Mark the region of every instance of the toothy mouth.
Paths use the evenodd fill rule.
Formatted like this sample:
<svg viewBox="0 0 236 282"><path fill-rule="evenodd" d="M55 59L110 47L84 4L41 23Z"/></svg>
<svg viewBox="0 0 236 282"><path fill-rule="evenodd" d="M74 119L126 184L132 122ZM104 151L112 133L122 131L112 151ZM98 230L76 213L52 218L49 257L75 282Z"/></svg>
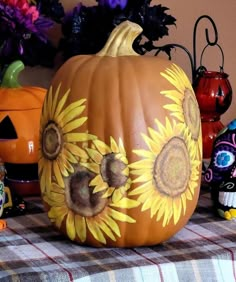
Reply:
<svg viewBox="0 0 236 282"><path fill-rule="evenodd" d="M224 206L236 208L236 193L232 192L221 192L219 193L219 197L218 199L220 204Z"/></svg>

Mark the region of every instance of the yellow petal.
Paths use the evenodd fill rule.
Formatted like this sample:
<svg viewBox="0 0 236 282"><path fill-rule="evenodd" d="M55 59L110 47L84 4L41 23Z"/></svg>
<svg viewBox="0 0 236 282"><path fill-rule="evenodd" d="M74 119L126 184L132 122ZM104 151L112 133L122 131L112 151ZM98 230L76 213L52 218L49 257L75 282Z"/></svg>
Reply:
<svg viewBox="0 0 236 282"><path fill-rule="evenodd" d="M121 189L115 189L115 190L112 196L112 202L115 203L119 202L123 196L122 191L121 193Z"/></svg>
<svg viewBox="0 0 236 282"><path fill-rule="evenodd" d="M62 206L65 202L65 195L64 195L60 193L56 193L51 191L50 195L50 199L56 203L60 206Z"/></svg>
<svg viewBox="0 0 236 282"><path fill-rule="evenodd" d="M182 209L181 200L180 198L176 197L177 198L173 199L173 212L174 220L174 224L177 224L178 220L179 221L181 214Z"/></svg>
<svg viewBox="0 0 236 282"><path fill-rule="evenodd" d="M48 111L49 119L52 119L53 118L52 109L53 100L52 97L52 91L48 91L47 98L47 107Z"/></svg>
<svg viewBox="0 0 236 282"><path fill-rule="evenodd" d="M118 146L113 137L110 137L110 141L111 147L112 152L117 153L121 152L120 151Z"/></svg>
<svg viewBox="0 0 236 282"><path fill-rule="evenodd" d="M155 207L154 204L151 208L151 212L153 215L157 213L157 211L161 209L161 207L165 206L166 201L166 197L161 194L158 194L160 195L156 196L158 199L159 200L155 202ZM171 208L172 210L172 205Z"/></svg>
<svg viewBox="0 0 236 282"><path fill-rule="evenodd" d="M151 159L155 158L156 155L151 152L152 151L146 150L142 150L143 149L139 150L133 150L133 154L134 153L139 156L142 157L143 157Z"/></svg>
<svg viewBox="0 0 236 282"><path fill-rule="evenodd" d="M127 198L122 198L122 199L114 203L111 203L110 206L114 207L121 208L125 209L134 208L140 205L140 203L138 201Z"/></svg>
<svg viewBox="0 0 236 282"><path fill-rule="evenodd" d="M143 203L149 198L153 195L153 191L156 191L154 189L150 189L148 190L144 193L138 197L138 201L142 203Z"/></svg>
<svg viewBox="0 0 236 282"><path fill-rule="evenodd" d="M51 112L52 117L56 116L55 115L56 108L58 100L58 98L61 86L61 83L60 83L55 92L52 103ZM53 92L52 91L52 87L50 87L50 89L49 91Z"/></svg>
<svg viewBox="0 0 236 282"><path fill-rule="evenodd" d="M72 154L76 156L79 156L80 158L87 159L88 157L88 156L85 150L84 150L78 146L74 144L70 143L65 143L64 145L65 149L71 153Z"/></svg>
<svg viewBox="0 0 236 282"><path fill-rule="evenodd" d="M144 160L140 160L135 162L130 165L130 168L139 169L144 169L142 170L146 169L144 170L149 169L153 169L154 165L154 160L152 159L142 159Z"/></svg>
<svg viewBox="0 0 236 282"><path fill-rule="evenodd" d="M104 244L106 244L106 240L98 225L96 224L96 220L88 219L86 217L86 222L89 230L95 239L100 242Z"/></svg>
<svg viewBox="0 0 236 282"><path fill-rule="evenodd" d="M76 235L75 226L75 220L74 213L71 211L69 211L67 216L66 223L66 229L68 237L72 240L74 240Z"/></svg>
<svg viewBox="0 0 236 282"><path fill-rule="evenodd" d="M127 165L128 164L128 160L127 160L126 156L123 155L119 153L118 152L115 156L116 159L121 161L122 162Z"/></svg>
<svg viewBox="0 0 236 282"><path fill-rule="evenodd" d="M58 123L61 123L63 119L63 121L64 125L65 124L72 120L76 117L77 117L84 111L85 107L86 106L82 105L86 100L84 99L82 99L78 101L72 103L63 110L64 111L60 113L57 118Z"/></svg>
<svg viewBox="0 0 236 282"><path fill-rule="evenodd" d="M54 114L55 120L61 112L62 109L67 99L70 92L70 89L67 90L67 91L61 99L58 104L56 108L55 115Z"/></svg>
<svg viewBox="0 0 236 282"><path fill-rule="evenodd" d="M86 238L87 234L86 236L86 225L85 218L79 215L75 215L75 227L76 233L81 241L81 242L85 242Z"/></svg>
<svg viewBox="0 0 236 282"><path fill-rule="evenodd" d="M64 148L63 147L61 154L59 154L64 156L62 157L65 157L70 163L77 164L78 162L77 158L75 158L75 156L69 151Z"/></svg>
<svg viewBox="0 0 236 282"><path fill-rule="evenodd" d="M103 141L96 139L98 140L94 140L93 142L96 147L102 155L105 155L112 152L109 146L107 146Z"/></svg>
<svg viewBox="0 0 236 282"><path fill-rule="evenodd" d="M57 180L58 185L62 187L65 187L64 181L62 176L61 173L61 172L58 165L57 161L54 161L53 164L53 168L54 174Z"/></svg>
<svg viewBox="0 0 236 282"><path fill-rule="evenodd" d="M102 220L100 220L96 223L96 225L97 223L100 228L111 240L116 241L116 239L111 230Z"/></svg>
<svg viewBox="0 0 236 282"><path fill-rule="evenodd" d="M121 138L119 138L119 149L120 153L122 153L125 157L126 155L126 153L123 142Z"/></svg>
<svg viewBox="0 0 236 282"><path fill-rule="evenodd" d="M181 196L182 205L183 209L183 213L185 216L186 210L186 201L187 201L185 193L184 192Z"/></svg>
<svg viewBox="0 0 236 282"><path fill-rule="evenodd" d="M89 184L90 186L103 185L104 182L102 176L99 174L91 180ZM107 187L107 184L106 185Z"/></svg>
<svg viewBox="0 0 236 282"><path fill-rule="evenodd" d="M131 223L135 223L136 221L136 220L125 214L117 211L113 209L108 208L109 212L109 215L114 219L119 221Z"/></svg>
<svg viewBox="0 0 236 282"><path fill-rule="evenodd" d="M89 170L97 174L100 172L100 166L98 164L94 163L79 163L84 167L85 167Z"/></svg>
<svg viewBox="0 0 236 282"><path fill-rule="evenodd" d="M58 165L61 173L64 177L68 177L69 175L68 171L64 165L64 164L60 159L59 157L58 161Z"/></svg>
<svg viewBox="0 0 236 282"><path fill-rule="evenodd" d="M147 136L143 134L142 135L142 136L145 142L148 146L151 151L156 154L158 154L161 150L161 144L155 142L150 138Z"/></svg>
<svg viewBox="0 0 236 282"><path fill-rule="evenodd" d="M67 208L63 206L64 207L52 207L48 213L48 217L51 218L55 219L55 224L59 229L61 226L62 222L68 211L68 209Z"/></svg>
<svg viewBox="0 0 236 282"><path fill-rule="evenodd" d="M119 237L121 237L120 230L118 225L117 222L112 219L108 214L104 213L98 216L110 227L110 229Z"/></svg>
<svg viewBox="0 0 236 282"><path fill-rule="evenodd" d="M74 168L73 167L66 158L62 153L58 159L58 162L60 162L60 166L64 166L68 171L68 172L72 173L74 172Z"/></svg>
<svg viewBox="0 0 236 282"><path fill-rule="evenodd" d="M122 170L122 174L126 176L129 176L129 171L130 171L128 167L129 166L125 167L126 168Z"/></svg>
<svg viewBox="0 0 236 282"><path fill-rule="evenodd" d="M183 111L181 107L180 109L180 106L175 104L167 104L163 106L165 109L175 112L182 112Z"/></svg>
<svg viewBox="0 0 236 282"><path fill-rule="evenodd" d="M88 117L84 117L77 119L70 122L63 126L63 133L66 133L71 132L71 131L80 127L86 122L87 118Z"/></svg>
<svg viewBox="0 0 236 282"><path fill-rule="evenodd" d="M143 170L143 174L138 177L134 180L133 179L133 183L142 182L150 182L148 181L152 180L153 176L152 174L152 170L146 171L144 168ZM131 172L132 174L132 171Z"/></svg>
<svg viewBox="0 0 236 282"><path fill-rule="evenodd" d="M152 180L151 180L147 182L146 182L143 184L139 186L133 190L129 192L130 197L132 195L137 195L145 193L150 190L152 191L153 189Z"/></svg>
<svg viewBox="0 0 236 282"><path fill-rule="evenodd" d="M89 155L92 159L94 161L98 164L101 164L103 157L103 155L102 155L96 150L88 148L86 148L86 152L87 151Z"/></svg>
<svg viewBox="0 0 236 282"><path fill-rule="evenodd" d="M102 198L109 198L111 196L115 189L114 187L109 187L106 191L102 196Z"/></svg>
<svg viewBox="0 0 236 282"><path fill-rule="evenodd" d="M142 206L141 211L144 211L151 208L153 204L155 197L156 194L154 190L145 201Z"/></svg>
<svg viewBox="0 0 236 282"><path fill-rule="evenodd" d="M169 222L173 214L172 203L172 199L170 198L166 198L166 204L165 202L166 207L165 209L163 221L162 225L163 227L167 225Z"/></svg>
<svg viewBox="0 0 236 282"><path fill-rule="evenodd" d="M183 93L180 92L176 90L164 90L166 91L161 91L160 94L164 95L168 98L172 99L175 103L176 101L176 104L180 104L181 103L182 105L182 101L181 101L183 98Z"/></svg>
<svg viewBox="0 0 236 282"><path fill-rule="evenodd" d="M93 193L95 193L103 191L108 188L108 184L105 182L101 183L103 184L98 185L93 189Z"/></svg>
<svg viewBox="0 0 236 282"><path fill-rule="evenodd" d="M86 133L66 133L63 137L66 142L82 142L95 139L96 137L96 136Z"/></svg>

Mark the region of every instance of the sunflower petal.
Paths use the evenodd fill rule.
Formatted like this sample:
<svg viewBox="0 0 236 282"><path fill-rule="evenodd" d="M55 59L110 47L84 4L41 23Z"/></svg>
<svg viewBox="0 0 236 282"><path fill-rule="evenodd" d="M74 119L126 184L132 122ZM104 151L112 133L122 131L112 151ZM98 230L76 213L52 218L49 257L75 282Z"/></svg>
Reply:
<svg viewBox="0 0 236 282"><path fill-rule="evenodd" d="M110 206L114 207L121 208L125 209L134 208L140 205L140 203L138 201L127 198L122 198L122 199L114 203L111 203Z"/></svg>
<svg viewBox="0 0 236 282"><path fill-rule="evenodd" d="M121 236L120 230L118 225L108 214L104 213L105 214L102 214L99 216L110 228L118 237L122 237Z"/></svg>
<svg viewBox="0 0 236 282"><path fill-rule="evenodd" d="M95 239L100 242L104 244L106 244L106 240L97 223L96 220L94 220L86 218L86 222L89 230Z"/></svg>
<svg viewBox="0 0 236 282"><path fill-rule="evenodd" d="M113 137L110 137L110 142L111 146L110 144L112 152L115 153L119 153L120 151L118 146Z"/></svg>
<svg viewBox="0 0 236 282"><path fill-rule="evenodd" d="M93 140L93 142L96 147L102 155L105 155L112 152L109 146L107 145L102 141L97 139L98 140Z"/></svg>
<svg viewBox="0 0 236 282"><path fill-rule="evenodd" d="M74 240L76 236L75 225L75 220L74 213L71 211L69 211L67 216L66 223L66 229L68 237L72 240Z"/></svg>
<svg viewBox="0 0 236 282"><path fill-rule="evenodd" d="M64 144L65 150L66 150L70 152L70 153L83 159L87 159L88 157L88 156L85 150L84 150L78 146L72 143L66 143Z"/></svg>
<svg viewBox="0 0 236 282"><path fill-rule="evenodd" d="M67 99L70 92L70 89L67 90L67 91L58 103L56 109L54 117L56 120L59 114L60 114L63 107Z"/></svg>
<svg viewBox="0 0 236 282"><path fill-rule="evenodd" d="M87 121L87 117L82 117L78 119L76 119L70 122L63 126L63 133L66 133L71 132L71 131L80 127Z"/></svg>
<svg viewBox="0 0 236 282"><path fill-rule="evenodd" d="M96 136L86 133L73 133L69 132L71 133L67 133L63 136L65 141L68 142L82 142L90 140L96 139Z"/></svg>
<svg viewBox="0 0 236 282"><path fill-rule="evenodd" d="M113 209L107 208L109 209L109 213L112 218L119 221L131 223L135 223L137 221L126 214L119 212Z"/></svg>
<svg viewBox="0 0 236 282"><path fill-rule="evenodd" d="M54 174L57 180L58 185L64 188L65 186L63 178L60 170L59 167L58 163L55 161L53 163L53 168Z"/></svg>
<svg viewBox="0 0 236 282"><path fill-rule="evenodd" d="M96 150L88 148L86 148L86 150L89 155L92 159L94 161L98 164L101 164L103 157L103 155L102 155Z"/></svg>
<svg viewBox="0 0 236 282"><path fill-rule="evenodd" d="M97 223L102 231L108 236L111 240L116 241L116 239L114 235L109 227L109 226L106 225L105 222L100 220L100 221L97 222Z"/></svg>
<svg viewBox="0 0 236 282"><path fill-rule="evenodd" d="M87 234L86 233L86 225L85 218L79 215L75 215L75 227L76 233L81 241L81 242L85 242Z"/></svg>

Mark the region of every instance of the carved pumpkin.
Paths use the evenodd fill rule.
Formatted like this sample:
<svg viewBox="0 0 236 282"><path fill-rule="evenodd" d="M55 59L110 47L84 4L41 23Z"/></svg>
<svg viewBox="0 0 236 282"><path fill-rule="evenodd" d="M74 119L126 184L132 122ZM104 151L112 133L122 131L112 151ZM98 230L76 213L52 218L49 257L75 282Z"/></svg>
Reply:
<svg viewBox="0 0 236 282"><path fill-rule="evenodd" d="M114 29L104 49L96 55L79 55L68 60L56 73L44 102L40 130L40 145L39 176L42 195L49 218L56 227L72 240L84 245L125 247L151 245L159 243L171 237L185 225L195 209L199 194L199 185L201 177L202 144L199 108L190 82L182 69L168 60L149 56L140 56L133 51L131 46L134 39L141 31L141 27L127 20Z"/></svg>
<svg viewBox="0 0 236 282"><path fill-rule="evenodd" d="M13 185L17 189L20 194L25 190L27 194L27 187L23 187L22 192L20 187L25 184L31 186L32 183L24 183L21 181L38 180L37 167L38 159L39 129L40 119L43 101L47 90L42 88L30 86L20 86L17 80L19 74L24 68L22 61L15 61L7 68L2 81L0 89L0 141L0 157L4 160L7 172L8 180L12 182L9 186ZM40 190L38 184L38 194ZM31 194L35 193L33 190Z"/></svg>

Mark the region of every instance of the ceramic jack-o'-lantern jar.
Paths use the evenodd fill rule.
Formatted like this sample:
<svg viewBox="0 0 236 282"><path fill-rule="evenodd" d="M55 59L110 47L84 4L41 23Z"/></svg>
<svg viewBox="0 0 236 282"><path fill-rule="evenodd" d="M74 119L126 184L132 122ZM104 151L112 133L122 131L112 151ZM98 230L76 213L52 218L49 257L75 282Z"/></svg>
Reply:
<svg viewBox="0 0 236 282"><path fill-rule="evenodd" d="M7 173L6 182L7 185L16 192L21 195L39 194L40 192L38 177L38 161L39 127L41 113L43 101L46 93L46 89L30 86L20 86L18 82L18 75L24 68L22 61L15 61L8 67L3 77L0 87L0 157L3 159Z"/></svg>
<svg viewBox="0 0 236 282"><path fill-rule="evenodd" d="M141 32L141 27L134 23L126 21L114 29L104 49L95 55L81 55L71 58L57 71L44 101L40 126L40 140L39 175L42 198L50 220L58 230L77 243L99 247L103 246L124 247L154 245L166 240L172 236L185 225L193 213L198 200L201 175L202 148L200 115L198 105L190 82L182 69L168 60L149 56L140 56L132 50L133 39Z"/></svg>

